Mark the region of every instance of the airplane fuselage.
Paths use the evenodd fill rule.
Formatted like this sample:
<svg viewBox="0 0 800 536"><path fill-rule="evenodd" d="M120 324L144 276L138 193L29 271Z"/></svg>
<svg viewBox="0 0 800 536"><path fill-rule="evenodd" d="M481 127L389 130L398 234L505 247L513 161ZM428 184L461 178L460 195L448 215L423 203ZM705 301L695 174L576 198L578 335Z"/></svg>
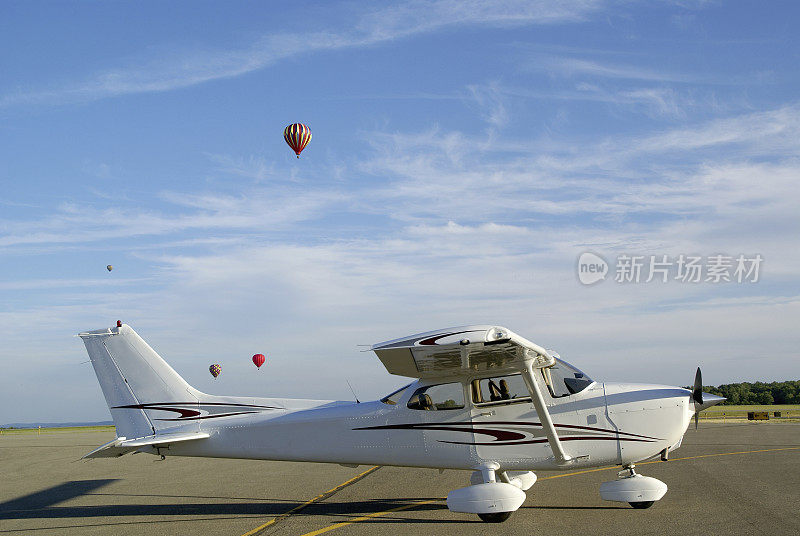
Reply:
<svg viewBox="0 0 800 536"><path fill-rule="evenodd" d="M564 469L554 459L536 412L529 398L476 404L469 400L469 382L462 382L467 398L463 408L424 410L408 408L409 398L420 387L438 383L427 379L411 383L393 404L377 401L360 403L346 402L207 396L196 403L152 405L146 411L154 421L168 414L177 425L162 432L207 432L211 437L201 442L178 443L152 451L166 455L214 457L443 468L472 469L490 461L498 464L505 470L535 470ZM572 460L568 466L572 468L633 463L657 455L665 449L677 448L693 414L686 389L654 385L630 385L595 382L580 392L546 401L559 436ZM181 416L176 418L176 409L184 408Z"/></svg>

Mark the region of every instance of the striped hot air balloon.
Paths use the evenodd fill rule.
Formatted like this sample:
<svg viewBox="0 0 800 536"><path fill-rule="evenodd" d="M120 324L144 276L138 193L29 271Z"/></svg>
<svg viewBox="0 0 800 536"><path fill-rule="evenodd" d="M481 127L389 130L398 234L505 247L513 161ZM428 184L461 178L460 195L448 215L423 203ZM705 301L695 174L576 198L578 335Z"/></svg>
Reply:
<svg viewBox="0 0 800 536"><path fill-rule="evenodd" d="M302 123L295 123L287 126L284 130L284 138L286 142L294 151L299 159L300 152L301 153L311 140L312 136L310 128Z"/></svg>

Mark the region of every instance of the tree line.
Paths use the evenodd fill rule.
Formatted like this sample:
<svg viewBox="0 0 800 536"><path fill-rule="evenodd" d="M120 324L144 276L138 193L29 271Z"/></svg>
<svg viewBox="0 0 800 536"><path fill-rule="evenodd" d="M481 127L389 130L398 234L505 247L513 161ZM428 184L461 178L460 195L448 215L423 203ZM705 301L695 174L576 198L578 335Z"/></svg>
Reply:
<svg viewBox="0 0 800 536"><path fill-rule="evenodd" d="M784 404L800 404L800 380L790 380L788 381L767 383L763 382L747 382L724 384L717 387L711 386L704 386L704 391L711 394L722 396L728 399L721 405L753 405Z"/></svg>

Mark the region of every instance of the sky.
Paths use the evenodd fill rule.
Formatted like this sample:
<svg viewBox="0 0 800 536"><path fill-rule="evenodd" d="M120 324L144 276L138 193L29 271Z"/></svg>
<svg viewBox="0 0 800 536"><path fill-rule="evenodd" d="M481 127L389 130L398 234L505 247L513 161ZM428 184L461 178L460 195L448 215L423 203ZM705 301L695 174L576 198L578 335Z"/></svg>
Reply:
<svg viewBox="0 0 800 536"><path fill-rule="evenodd" d="M706 384L800 378L800 280L800 193L799 6L792 2L700 2L441 0L428 2L1 2L0 7L0 412L0 422L105 420L110 417L78 332L112 326L119 319L132 326L193 386L212 394L339 399L352 399L348 380L361 400L378 398L408 381L388 374L365 345L443 327L485 323L504 326L559 354L598 380L688 385L701 365ZM283 127L296 121L310 126L314 138L298 160L282 140ZM606 277L588 286L581 281L579 257L588 251L608 264ZM677 260L692 257L706 270L697 281L681 279ZM625 257L645 262L640 281L623 271ZM670 273L647 279L654 259L666 262ZM730 281L709 279L713 263L723 265ZM735 275L739 257L751 269L740 282ZM254 352L268 356L260 371L249 361ZM223 365L216 381L207 372L211 362Z"/></svg>

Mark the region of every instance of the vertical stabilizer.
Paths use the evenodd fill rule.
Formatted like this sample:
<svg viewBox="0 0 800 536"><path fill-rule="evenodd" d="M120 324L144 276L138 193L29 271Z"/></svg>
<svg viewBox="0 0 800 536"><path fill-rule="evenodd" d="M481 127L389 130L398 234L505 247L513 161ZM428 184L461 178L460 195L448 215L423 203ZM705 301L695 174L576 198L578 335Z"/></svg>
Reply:
<svg viewBox="0 0 800 536"><path fill-rule="evenodd" d="M118 327L78 334L84 342L117 430L118 437L134 438L152 435L158 431L176 426L176 419L188 413L197 413L198 393L173 369L128 325L124 324ZM160 418L156 418L151 415L158 406ZM174 418L165 417L165 412L171 413ZM164 404L172 407L167 409Z"/></svg>

